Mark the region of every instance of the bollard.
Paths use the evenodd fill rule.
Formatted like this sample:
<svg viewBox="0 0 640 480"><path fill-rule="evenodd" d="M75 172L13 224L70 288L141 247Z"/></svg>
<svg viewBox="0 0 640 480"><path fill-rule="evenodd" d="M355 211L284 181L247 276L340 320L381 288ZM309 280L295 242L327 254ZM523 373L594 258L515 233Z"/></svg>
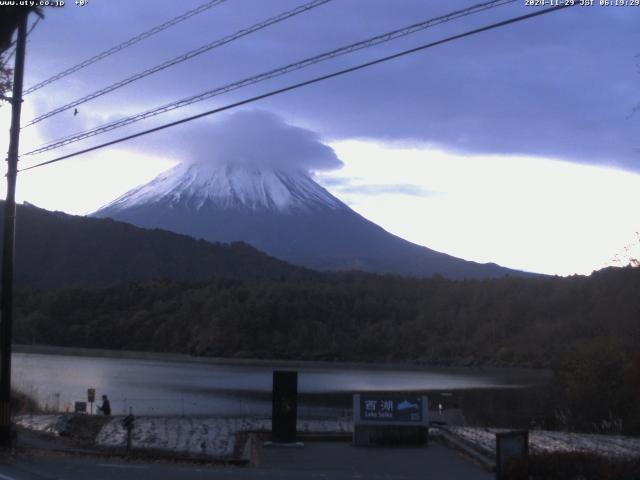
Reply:
<svg viewBox="0 0 640 480"><path fill-rule="evenodd" d="M128 455L131 450L131 443L132 431L134 427L135 418L132 413L131 408L128 415L122 419L121 424L125 428L127 432L126 443L126 449Z"/></svg>

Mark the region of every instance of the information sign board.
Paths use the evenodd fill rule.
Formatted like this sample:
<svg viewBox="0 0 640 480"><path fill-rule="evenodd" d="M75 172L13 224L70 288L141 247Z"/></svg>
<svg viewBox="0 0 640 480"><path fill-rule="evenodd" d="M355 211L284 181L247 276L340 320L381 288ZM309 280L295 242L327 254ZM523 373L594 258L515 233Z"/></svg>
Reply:
<svg viewBox="0 0 640 480"><path fill-rule="evenodd" d="M403 396L385 397L366 395L360 396L360 418L364 421L370 420L377 421L392 422L397 421L415 423L413 422L422 423L422 397L416 396Z"/></svg>
<svg viewBox="0 0 640 480"><path fill-rule="evenodd" d="M354 394L353 400L354 418L353 439L354 445L368 446L373 445L423 445L428 443L428 428L429 422L428 397L413 394L397 393L392 394L388 393L375 394L371 393Z"/></svg>
<svg viewBox="0 0 640 480"><path fill-rule="evenodd" d="M425 396L398 394L354 394L354 422L358 424L401 425L428 426L428 398Z"/></svg>

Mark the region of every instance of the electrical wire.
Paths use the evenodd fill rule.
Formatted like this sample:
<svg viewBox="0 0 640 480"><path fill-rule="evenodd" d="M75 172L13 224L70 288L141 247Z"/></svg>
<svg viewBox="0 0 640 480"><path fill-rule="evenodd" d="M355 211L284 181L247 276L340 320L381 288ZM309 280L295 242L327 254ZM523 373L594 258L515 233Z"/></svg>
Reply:
<svg viewBox="0 0 640 480"><path fill-rule="evenodd" d="M281 67L195 95L176 101L88 130L57 139L24 154L26 156L45 152L146 119L214 97L241 88L290 73L324 61L397 39L437 25L516 1L517 0L493 0L440 16L377 36Z"/></svg>
<svg viewBox="0 0 640 480"><path fill-rule="evenodd" d="M0 58L0 64L3 66L8 65L11 59L15 54L16 50L16 49L15 45L14 47L10 53L5 57L7 58Z"/></svg>
<svg viewBox="0 0 640 480"><path fill-rule="evenodd" d="M2 66L8 65L8 63L15 54L17 46L16 41L12 41L9 47L13 46L12 50L5 58L1 58L0 54L0 62ZM33 31L36 27L41 19L39 16L35 21L29 29L26 34L27 42L29 41L29 36Z"/></svg>
<svg viewBox="0 0 640 480"><path fill-rule="evenodd" d="M29 29L26 34L27 38L28 38L30 34L31 34L38 24L42 18L43 17L38 17Z"/></svg>
<svg viewBox="0 0 640 480"><path fill-rule="evenodd" d="M263 21L195 49L124 79L64 105L46 113L36 117L26 124L23 128L30 126L57 114L70 109L118 89L124 86L178 64L216 48L280 22L325 4L333 0L314 0L295 8L287 11Z"/></svg>
<svg viewBox="0 0 640 480"><path fill-rule="evenodd" d="M526 20L577 5L568 3L560 6L548 8L495 23L406 50L355 66L275 90L237 102L176 121L107 142L46 161L18 170L21 172L52 164L86 153L172 127L247 104L293 90L370 67L379 64L440 45L477 34Z"/></svg>
<svg viewBox="0 0 640 480"><path fill-rule="evenodd" d="M8 63L15 54L16 50L16 49L15 45L11 52L7 55L5 61L4 59L4 63Z"/></svg>
<svg viewBox="0 0 640 480"><path fill-rule="evenodd" d="M228 0L211 0L199 6L150 29L123 42L90 58L79 63L37 84L24 91L24 96L67 76L118 52L188 19Z"/></svg>
<svg viewBox="0 0 640 480"><path fill-rule="evenodd" d="M17 40L13 42L9 45L13 47L12 51L4 59L0 54L0 68L5 70L10 69L9 63L11 59L15 54L17 49ZM29 37L40 21L44 17L39 16L31 26L26 33L26 42L28 43L30 39ZM1 96L0 98L7 101L7 97ZM0 104L1 109L5 104Z"/></svg>
<svg viewBox="0 0 640 480"><path fill-rule="evenodd" d="M15 54L16 48L17 40L12 40L9 44L6 49L13 47L14 47L11 52L7 57L7 61ZM42 17L41 14L32 25L26 33L27 39L29 35L30 35L37 25Z"/></svg>

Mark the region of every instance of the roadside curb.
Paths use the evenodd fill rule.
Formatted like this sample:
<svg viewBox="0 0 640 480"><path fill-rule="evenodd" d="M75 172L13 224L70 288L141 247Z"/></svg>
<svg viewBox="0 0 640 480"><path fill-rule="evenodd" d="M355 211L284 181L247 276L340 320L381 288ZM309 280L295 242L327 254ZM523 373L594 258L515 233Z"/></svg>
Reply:
<svg viewBox="0 0 640 480"><path fill-rule="evenodd" d="M85 449L81 448L57 447L53 446L47 447L20 445L15 450L19 452L43 452L74 456L93 456L107 458L117 458L129 460L147 460L151 459L172 462L203 464L230 465L243 466L250 464L250 458L218 457L209 457L197 455L188 455L172 453L167 451L149 450L134 450L128 452L118 449Z"/></svg>

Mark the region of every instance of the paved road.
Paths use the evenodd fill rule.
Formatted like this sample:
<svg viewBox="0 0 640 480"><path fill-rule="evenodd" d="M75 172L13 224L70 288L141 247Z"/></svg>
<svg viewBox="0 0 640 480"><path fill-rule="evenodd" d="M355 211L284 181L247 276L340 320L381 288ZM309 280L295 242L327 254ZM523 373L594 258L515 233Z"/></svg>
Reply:
<svg viewBox="0 0 640 480"><path fill-rule="evenodd" d="M354 447L347 443L332 442L334 443L308 443L304 448L264 448L261 453L261 460L259 468L268 474L272 472L281 472L283 465L287 465L286 475L267 477L276 479L303 478L336 479L360 479L450 480L486 480L496 478L493 474L486 472L456 452L438 443L433 442L426 448L372 448Z"/></svg>
<svg viewBox="0 0 640 480"><path fill-rule="evenodd" d="M249 480L286 480L313 479L350 480L357 479L386 480L449 480L488 480L494 477L451 450L434 442L427 448L357 448L341 442L313 442L299 448L263 448L259 454L259 464L253 467L209 466L115 460L83 456L76 457L47 454L20 454L15 458L0 464L0 480L135 480L167 480L171 479L190 480L244 479Z"/></svg>

